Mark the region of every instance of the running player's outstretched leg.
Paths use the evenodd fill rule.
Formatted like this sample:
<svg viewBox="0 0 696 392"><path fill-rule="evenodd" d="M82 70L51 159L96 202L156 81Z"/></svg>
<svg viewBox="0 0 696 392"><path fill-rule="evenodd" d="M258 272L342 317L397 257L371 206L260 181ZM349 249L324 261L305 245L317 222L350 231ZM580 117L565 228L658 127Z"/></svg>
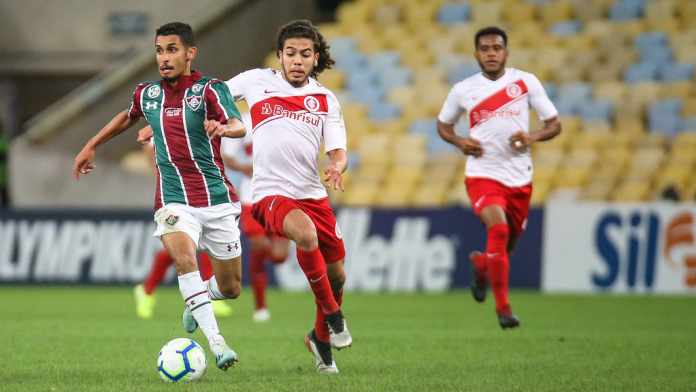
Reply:
<svg viewBox="0 0 696 392"><path fill-rule="evenodd" d="M249 273L251 286L255 304L254 311L252 318L254 322L265 322L270 320L270 313L267 307L265 295L268 280L265 268L265 260L267 259L269 247L268 239L264 236L256 236L249 238L250 245L249 258Z"/></svg>
<svg viewBox="0 0 696 392"><path fill-rule="evenodd" d="M509 301L508 295L509 289L509 268L508 245L510 237L510 232L504 211L502 207L498 205L491 205L484 208L481 213L481 218L486 225L487 229L487 241L485 257L486 265L486 271L496 302L496 311L500 325L503 329L510 328L514 328L519 326L519 320L513 315Z"/></svg>
<svg viewBox="0 0 696 392"><path fill-rule="evenodd" d="M180 291L186 306L183 318L184 326L188 332L193 332L199 326L208 340L211 349L215 355L218 367L225 370L237 361L237 355L226 344L221 334L212 308L210 290L210 284L206 285L203 281L197 268L196 251L196 245L185 232L174 232L162 235L161 239L165 247L173 257L177 271Z"/></svg>
<svg viewBox="0 0 696 392"><path fill-rule="evenodd" d="M210 280L213 276L213 269L210 257L206 252L198 252L198 262L200 274L205 283L208 285ZM226 301L218 300L214 300L212 303L214 313L216 317L228 317L232 315L233 311Z"/></svg>

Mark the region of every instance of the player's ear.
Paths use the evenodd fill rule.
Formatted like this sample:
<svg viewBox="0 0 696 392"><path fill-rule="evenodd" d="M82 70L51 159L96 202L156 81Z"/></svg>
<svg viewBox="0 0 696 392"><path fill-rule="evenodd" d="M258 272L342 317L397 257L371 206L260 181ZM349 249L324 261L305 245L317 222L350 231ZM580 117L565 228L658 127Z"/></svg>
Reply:
<svg viewBox="0 0 696 392"><path fill-rule="evenodd" d="M318 65L319 55L317 52L314 56L314 67L317 67Z"/></svg>
<svg viewBox="0 0 696 392"><path fill-rule="evenodd" d="M187 48L187 60L192 61L197 55L197 47L193 46Z"/></svg>

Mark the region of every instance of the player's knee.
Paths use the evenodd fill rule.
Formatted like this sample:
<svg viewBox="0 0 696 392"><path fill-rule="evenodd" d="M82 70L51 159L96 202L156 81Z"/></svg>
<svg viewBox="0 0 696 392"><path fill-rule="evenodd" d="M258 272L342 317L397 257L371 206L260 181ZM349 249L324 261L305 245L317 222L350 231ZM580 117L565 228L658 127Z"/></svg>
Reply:
<svg viewBox="0 0 696 392"><path fill-rule="evenodd" d="M336 292L341 291L343 287L346 279L345 272L341 271L341 272L337 274L333 274L329 276L330 284L332 288L333 291Z"/></svg>
<svg viewBox="0 0 696 392"><path fill-rule="evenodd" d="M278 264L282 263L288 258L289 254L287 247L284 247L286 248L281 250L275 249L273 249L270 254L270 259L274 264Z"/></svg>
<svg viewBox="0 0 696 392"><path fill-rule="evenodd" d="M219 287L221 292L225 297L230 299L234 299L239 297L241 293L241 288L239 283L235 282L233 283L224 285L220 287Z"/></svg>
<svg viewBox="0 0 696 392"><path fill-rule="evenodd" d="M298 235L296 239L296 243L299 248L304 251L312 251L318 248L318 238L315 230L305 229Z"/></svg>
<svg viewBox="0 0 696 392"><path fill-rule="evenodd" d="M186 254L181 255L177 255L173 257L174 263L176 268L178 272L189 272L198 269L198 264L197 260L194 256Z"/></svg>

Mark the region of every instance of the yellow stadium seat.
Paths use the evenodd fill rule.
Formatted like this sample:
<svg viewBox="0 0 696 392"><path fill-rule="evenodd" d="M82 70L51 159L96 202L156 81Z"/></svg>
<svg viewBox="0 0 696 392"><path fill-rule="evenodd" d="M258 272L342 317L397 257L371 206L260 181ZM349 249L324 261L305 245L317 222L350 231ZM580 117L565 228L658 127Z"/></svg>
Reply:
<svg viewBox="0 0 696 392"><path fill-rule="evenodd" d="M583 128L586 133L603 134L608 134L612 128L610 122L597 120L595 121L583 122Z"/></svg>
<svg viewBox="0 0 696 392"><path fill-rule="evenodd" d="M645 125L643 118L642 110L634 113L625 111L619 107L615 116L614 124L618 134L633 135L639 136L645 134Z"/></svg>
<svg viewBox="0 0 696 392"><path fill-rule="evenodd" d="M673 143L676 145L686 145L690 146L695 149L696 145L696 132L682 132L678 134L674 137Z"/></svg>
<svg viewBox="0 0 696 392"><path fill-rule="evenodd" d="M413 194L412 200L411 201L413 206L420 207L436 207L443 206L445 203L448 187L436 187L430 186L428 187L418 187Z"/></svg>
<svg viewBox="0 0 696 392"><path fill-rule="evenodd" d="M535 183L530 203L533 206L538 206L543 204L546 200L549 193L551 189L551 185L548 183L538 183L540 184Z"/></svg>
<svg viewBox="0 0 696 392"><path fill-rule="evenodd" d="M593 150L601 150L605 148L609 143L613 135L608 132L585 131L578 134L573 144L579 148L583 148Z"/></svg>
<svg viewBox="0 0 696 392"><path fill-rule="evenodd" d="M617 187L611 197L612 200L620 202L637 202L646 200L649 192L650 184L644 181L627 181Z"/></svg>
<svg viewBox="0 0 696 392"><path fill-rule="evenodd" d="M611 101L616 104L620 104L626 97L628 92L628 88L625 83L617 81L608 81L602 83L596 84L594 90L594 94L595 98L600 99L606 99Z"/></svg>
<svg viewBox="0 0 696 392"><path fill-rule="evenodd" d="M374 132L377 133L386 135L390 137L390 138L395 136L406 132L408 128L408 121L402 118L396 118L398 119L389 120L378 122L374 122Z"/></svg>
<svg viewBox="0 0 696 392"><path fill-rule="evenodd" d="M373 204L377 193L377 188L357 188L353 187L353 188L348 189L343 197L341 197L341 203L346 206L352 207L365 206L369 206Z"/></svg>
<svg viewBox="0 0 696 392"><path fill-rule="evenodd" d="M608 182L592 182L583 189L580 194L580 198L584 200L595 201L602 201L608 199L613 189L613 184Z"/></svg>
<svg viewBox="0 0 696 392"><path fill-rule="evenodd" d="M692 97L694 98L689 98L685 100L684 100L683 104L682 113L685 117L692 117L696 116L696 97Z"/></svg>
<svg viewBox="0 0 696 392"><path fill-rule="evenodd" d="M660 93L660 98L673 98L688 99L691 93L693 82L685 81L675 82L665 83Z"/></svg>
<svg viewBox="0 0 696 392"><path fill-rule="evenodd" d="M571 3L566 0L558 0L545 4L544 6L539 8L539 15L541 21L547 28L558 22L565 21L571 19L573 14L573 8Z"/></svg>
<svg viewBox="0 0 696 392"><path fill-rule="evenodd" d="M670 0L661 0L659 1L652 1L646 2L644 13L644 18L648 21L658 21L668 19L672 19L677 15L677 10L675 2Z"/></svg>
<svg viewBox="0 0 696 392"><path fill-rule="evenodd" d="M593 166L597 160L599 156L597 150L590 147L578 145L565 158L562 165L566 168L584 168Z"/></svg>
<svg viewBox="0 0 696 392"><path fill-rule="evenodd" d="M645 21L640 19L633 20L614 22L614 26L615 32L621 33L626 35L629 39L634 38L638 35L646 31L647 27Z"/></svg>
<svg viewBox="0 0 696 392"><path fill-rule="evenodd" d="M417 99L417 93L415 89L409 86L402 87L397 87L389 91L387 95L387 100L392 103L396 104L402 107L406 107L413 104Z"/></svg>
<svg viewBox="0 0 696 392"><path fill-rule="evenodd" d="M319 82L326 87L334 91L343 90L345 82L345 75L340 70L334 69L330 69L321 73L319 77Z"/></svg>
<svg viewBox="0 0 696 392"><path fill-rule="evenodd" d="M632 102L644 104L654 101L655 97L659 97L661 93L663 88L660 84L653 82L643 82L632 85L629 89L629 93L627 97L627 102Z"/></svg>
<svg viewBox="0 0 696 392"><path fill-rule="evenodd" d="M590 173L590 167L577 167L567 166L561 170L555 178L554 184L558 188L581 188L587 180Z"/></svg>

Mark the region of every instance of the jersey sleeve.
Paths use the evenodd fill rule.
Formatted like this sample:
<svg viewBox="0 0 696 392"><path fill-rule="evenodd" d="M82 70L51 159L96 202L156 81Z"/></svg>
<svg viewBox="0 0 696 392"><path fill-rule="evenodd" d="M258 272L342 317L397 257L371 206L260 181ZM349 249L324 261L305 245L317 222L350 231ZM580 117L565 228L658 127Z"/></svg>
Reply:
<svg viewBox="0 0 696 392"><path fill-rule="evenodd" d="M324 140L325 152L327 152L338 149L347 150L347 140L345 124L340 105L336 97L332 94L328 94L327 97L328 111L326 121L324 128Z"/></svg>
<svg viewBox="0 0 696 392"><path fill-rule="evenodd" d="M235 100L246 99L247 97L250 82L253 78L254 75L257 70L250 70L241 73L228 80L225 82Z"/></svg>
<svg viewBox="0 0 696 392"><path fill-rule="evenodd" d="M206 118L210 120L216 120L224 124L228 122L231 118L236 118L241 121L241 116L234 102L234 100L227 85L220 81L214 80L208 84L205 91L206 113Z"/></svg>
<svg viewBox="0 0 696 392"><path fill-rule="evenodd" d="M135 89L131 98L130 104L127 110L127 114L130 119L136 121L143 116L141 105L141 100L142 94L147 84L139 84Z"/></svg>
<svg viewBox="0 0 696 392"><path fill-rule="evenodd" d="M444 103L438 116L438 120L443 123L452 125L456 124L462 114L464 113L465 109L462 107L461 102L459 88L460 84L456 84L450 91Z"/></svg>
<svg viewBox="0 0 696 392"><path fill-rule="evenodd" d="M557 116L558 112L556 108L549 98L541 83L536 76L532 74L528 74L527 81L530 106L537 112L540 120L544 121Z"/></svg>

